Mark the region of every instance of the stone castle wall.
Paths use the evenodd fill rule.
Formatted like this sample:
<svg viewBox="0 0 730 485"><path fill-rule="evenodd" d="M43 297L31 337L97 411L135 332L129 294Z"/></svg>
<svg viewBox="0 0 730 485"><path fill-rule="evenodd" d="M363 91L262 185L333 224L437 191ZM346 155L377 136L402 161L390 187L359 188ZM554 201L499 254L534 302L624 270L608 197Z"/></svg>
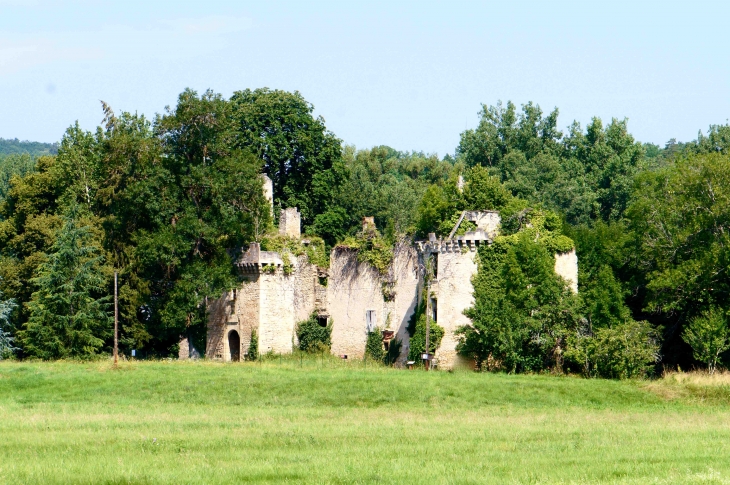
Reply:
<svg viewBox="0 0 730 485"><path fill-rule="evenodd" d="M301 216L297 208L288 208L281 211L279 218L279 234L298 239L301 235Z"/></svg>
<svg viewBox="0 0 730 485"><path fill-rule="evenodd" d="M307 319L316 308L315 298L318 286L317 267L308 263L306 256L297 257L289 255L292 266L291 274L284 274L283 265L277 266L272 270L262 271L260 266L248 265L243 272L243 281L237 289L226 293L220 298L211 302L209 308L208 341L206 357L228 361L232 358L228 335L231 330L236 330L240 338L240 356L244 356L249 348L253 330L258 334L258 353L291 353L295 343L295 327L297 322Z"/></svg>
<svg viewBox="0 0 730 485"><path fill-rule="evenodd" d="M408 323L416 308L423 285L422 271L425 257L435 260L436 280L430 289L436 322L446 331L435 354L440 367L445 369L472 364L455 352L458 342L456 332L460 327L472 324L463 312L474 304L472 278L477 272L477 250L481 244L490 244L499 231L499 215L494 212L466 212L462 218L476 223L478 229L451 239L438 239L431 234L428 241L418 241L415 246L404 242L395 246L393 263L386 274L380 274L371 264L358 262L356 252L346 248L334 248L331 254L327 287L320 285L320 278L326 278L328 273L310 264L306 256L262 251L255 242L236 264L243 281L237 289L210 303L206 357L228 361L236 350L229 347L229 334L234 329L240 337L239 355L243 357L249 349L253 330L258 334L258 352L291 353L296 344L295 324L308 318L314 312L329 316L333 324L331 353L357 359L363 358L367 339L367 314L372 311L373 327L393 332L402 343L400 362L404 362L409 349ZM566 280L573 291L577 292L578 278L577 256L575 250L555 255L555 272ZM282 214L282 226L299 225L298 212L294 209ZM363 225L373 223L368 218Z"/></svg>
<svg viewBox="0 0 730 485"><path fill-rule="evenodd" d="M555 272L565 280L574 293L578 293L578 260L575 249L565 253L559 253L555 254Z"/></svg>
<svg viewBox="0 0 730 485"><path fill-rule="evenodd" d="M443 328L445 332L440 345L435 354L439 367L449 369L458 366L470 364L467 360L457 354L456 349L458 339L455 332L459 327L472 324L463 312L474 304L473 291L471 280L472 276L477 273L477 250L468 250L444 251L437 254L437 284L432 286L432 293L436 298L436 322Z"/></svg>
<svg viewBox="0 0 730 485"><path fill-rule="evenodd" d="M407 328L410 320L417 307L422 289L422 279L419 267L421 263L418 253L411 244L399 243L395 248L393 267L393 273L395 280L393 287L395 298L392 305L393 309L390 328L396 332L396 337L402 341L401 356L398 363L404 363L408 354L410 337Z"/></svg>
<svg viewBox="0 0 730 485"><path fill-rule="evenodd" d="M273 274L260 274L261 283L260 304L259 343L259 353L265 353L271 351L275 353L291 353L296 344L295 329L298 322L305 320L315 311L315 294L318 283L316 266L310 264L305 256L295 257L290 255L294 267L290 275L285 275L282 269Z"/></svg>
<svg viewBox="0 0 730 485"><path fill-rule="evenodd" d="M367 337L366 313L374 310L374 325L380 330L392 330L402 342L401 355L406 356L408 348L408 338L407 328L408 322L415 309L419 289L418 256L413 247L403 244L396 247L392 268L388 275L382 275L368 263L357 262L357 252L344 248L335 248L331 254L330 276L327 291L327 308L333 321L332 344L332 353L336 355L346 355L350 358L363 358Z"/></svg>

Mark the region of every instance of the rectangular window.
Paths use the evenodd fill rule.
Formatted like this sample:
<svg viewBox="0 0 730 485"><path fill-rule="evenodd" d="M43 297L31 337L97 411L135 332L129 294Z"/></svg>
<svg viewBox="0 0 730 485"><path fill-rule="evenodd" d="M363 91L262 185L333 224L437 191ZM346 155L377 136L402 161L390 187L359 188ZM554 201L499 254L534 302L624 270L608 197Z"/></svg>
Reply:
<svg viewBox="0 0 730 485"><path fill-rule="evenodd" d="M368 332L372 332L376 326L376 314L374 310L367 310L366 313L366 328Z"/></svg>

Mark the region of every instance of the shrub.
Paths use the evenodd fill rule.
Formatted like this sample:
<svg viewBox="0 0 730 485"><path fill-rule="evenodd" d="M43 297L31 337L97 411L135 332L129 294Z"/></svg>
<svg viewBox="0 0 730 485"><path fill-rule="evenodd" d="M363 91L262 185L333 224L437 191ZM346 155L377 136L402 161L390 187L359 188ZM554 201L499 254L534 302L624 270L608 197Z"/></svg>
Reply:
<svg viewBox="0 0 730 485"><path fill-rule="evenodd" d="M375 327L372 331L368 332L366 344L365 354L373 360L380 362L384 362L386 354L382 340L382 334L379 328Z"/></svg>
<svg viewBox="0 0 730 485"><path fill-rule="evenodd" d="M307 245L303 244L303 240L292 238L278 234L270 234L261 239L261 249L265 251L272 251L280 253L283 259L285 254L290 253L296 257L306 254L310 263L322 268L329 268L329 253L326 249L324 241L319 237L312 235L307 235L305 239L309 241ZM285 269L285 274L290 274L286 272L286 261L284 261Z"/></svg>
<svg viewBox="0 0 730 485"><path fill-rule="evenodd" d="M281 254L283 265L283 271L284 275L288 275L287 276L292 274L294 269L293 263L291 261L290 254L287 252L285 252Z"/></svg>
<svg viewBox="0 0 730 485"><path fill-rule="evenodd" d="M389 366L394 365L400 355L402 347L402 341L397 338L393 338L390 342L390 344L384 359L384 363Z"/></svg>
<svg viewBox="0 0 730 485"><path fill-rule="evenodd" d="M568 340L568 348L565 353L566 359L582 367L585 375L609 378L625 378L644 377L651 374L655 365L659 361L660 337L660 330L651 326L648 322L630 320L624 323L608 328L602 328L596 331L594 335L586 334L580 334Z"/></svg>
<svg viewBox="0 0 730 485"><path fill-rule="evenodd" d="M247 352L245 358L248 361L255 361L258 356L258 338L256 330L252 330L250 344Z"/></svg>
<svg viewBox="0 0 730 485"><path fill-rule="evenodd" d="M682 335L684 341L692 347L694 358L708 366L709 373L713 374L717 365L719 355L730 348L730 334L724 312L717 308L711 308L700 316L692 319Z"/></svg>
<svg viewBox="0 0 730 485"><path fill-rule="evenodd" d="M299 349L306 352L324 352L329 350L331 346L331 341L332 323L331 321L324 327L319 324L316 313L313 313L310 318L297 324L296 333L299 343Z"/></svg>
<svg viewBox="0 0 730 485"><path fill-rule="evenodd" d="M414 330L410 340L408 359L420 362L422 353L425 353L426 347L426 317L425 312L421 312L415 320ZM430 323L429 348L429 353L434 353L439 346L445 330L437 324L433 319Z"/></svg>

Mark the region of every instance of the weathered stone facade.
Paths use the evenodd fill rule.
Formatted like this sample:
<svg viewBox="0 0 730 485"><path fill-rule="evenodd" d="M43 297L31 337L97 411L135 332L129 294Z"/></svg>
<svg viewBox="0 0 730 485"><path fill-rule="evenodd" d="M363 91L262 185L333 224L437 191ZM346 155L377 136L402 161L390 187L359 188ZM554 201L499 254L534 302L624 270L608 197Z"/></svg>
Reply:
<svg viewBox="0 0 730 485"><path fill-rule="evenodd" d="M435 320L445 331L440 345L435 354L439 367L448 369L461 365L471 365L471 363L457 354L456 349L458 342L456 331L459 327L470 324L470 320L462 313L474 303L471 279L477 272L477 249L483 244L489 244L497 233L499 220L491 216L480 218L480 221L489 221L474 231L467 232L464 236L437 240L432 234L428 241L418 242L419 250L422 258L431 258L435 265L435 280L431 286L431 308L435 308Z"/></svg>
<svg viewBox="0 0 730 485"><path fill-rule="evenodd" d="M285 267L282 257L277 253L261 251L255 242L243 255L236 265L243 282L236 290L229 292L211 304L209 314L207 356L225 361L238 360L248 352L253 331L258 337L258 353L291 353L295 343L295 323L306 319L314 312L324 308L322 295L324 288L319 282L320 270L310 263L305 255L298 256L288 253L289 267ZM234 350L230 345L232 331L238 335L240 347Z"/></svg>
<svg viewBox="0 0 730 485"><path fill-rule="evenodd" d="M574 248L573 250L565 253L559 253L555 254L555 272L565 280L574 293L578 293L578 259Z"/></svg>
<svg viewBox="0 0 730 485"><path fill-rule="evenodd" d="M421 281L419 274L419 256L410 244L401 243L396 245L393 263L388 274L382 275L368 263L358 262L356 252L346 248L335 248L331 254L330 278L327 290L327 309L333 321L332 346L332 353L350 358L363 358L368 331L392 331L395 337L403 343L400 361L404 359L408 349L408 322L416 307Z"/></svg>
<svg viewBox="0 0 730 485"><path fill-rule="evenodd" d="M301 221L300 214L296 208L288 208L281 211L279 222L279 234L292 238L298 239L301 234Z"/></svg>
<svg viewBox="0 0 730 485"><path fill-rule="evenodd" d="M435 277L430 290L432 316L445 332L435 356L441 369L474 365L457 354L457 328L471 324L463 312L474 304L471 280L477 271L477 249L484 244L490 244L499 233L500 223L499 213L490 211L465 211L460 219L474 222L477 228L461 236L453 236L457 229L448 238L440 239L431 234L427 241L403 242L396 245L392 264L383 274L368 263L359 261L355 250L338 247L331 252L329 270L325 270L310 263L305 255L261 251L255 242L237 259L236 266L242 279L241 285L210 304L206 357L228 361L242 359L248 351L253 331L258 334L258 352L291 353L297 344L295 333L296 324L314 313L332 322L332 353L343 357L361 359L364 355L368 331L380 330L386 338L394 337L402 341L400 364L404 363L409 348L408 323L422 294L426 261L430 259L435 269ZM577 258L574 251L555 255L555 271L577 292ZM280 232L296 239L299 235L299 213L294 209L288 209L280 215ZM370 217L363 221L365 229L374 223Z"/></svg>

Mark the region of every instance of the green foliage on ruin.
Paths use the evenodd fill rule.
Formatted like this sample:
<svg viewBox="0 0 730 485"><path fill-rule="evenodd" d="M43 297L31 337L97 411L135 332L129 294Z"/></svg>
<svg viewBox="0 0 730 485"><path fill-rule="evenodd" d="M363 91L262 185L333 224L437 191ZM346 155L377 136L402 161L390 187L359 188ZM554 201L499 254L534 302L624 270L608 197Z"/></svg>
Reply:
<svg viewBox="0 0 730 485"><path fill-rule="evenodd" d="M383 237L374 225L368 225L354 236L348 237L337 246L340 248L345 248L356 252L358 261L370 264L373 267L382 275L387 275L394 257L393 242Z"/></svg>
<svg viewBox="0 0 730 485"><path fill-rule="evenodd" d="M322 238L310 235L300 239L293 238L276 233L270 233L263 236L260 242L262 250L278 252L283 258L285 254L289 253L295 256L299 256L306 255L309 262L321 268L325 269L329 267L329 253Z"/></svg>
<svg viewBox="0 0 730 485"><path fill-rule="evenodd" d="M505 211L505 218L502 228L504 232L494 240L500 244L516 244L520 238L527 238L539 243L551 253L564 253L573 250L575 246L573 241L562 233L563 222L557 214L551 211L530 208L526 208L512 214Z"/></svg>
<svg viewBox="0 0 730 485"><path fill-rule="evenodd" d="M461 354L474 359L479 367L489 361L492 367L510 372L539 371L549 368L562 368L562 352L565 348L568 335L578 326L580 315L580 299L568 289L564 280L555 274L553 253L542 244L534 240L532 234L523 232L511 237L500 237L491 245L484 245L479 248L478 274L473 278L475 305L464 312L474 324L459 329L460 341L457 349Z"/></svg>
<svg viewBox="0 0 730 485"><path fill-rule="evenodd" d="M281 254L282 262L282 268L283 274L288 276L292 274L294 270L294 266L291 260L290 253L286 252Z"/></svg>
<svg viewBox="0 0 730 485"><path fill-rule="evenodd" d="M384 345L382 331L377 327L367 333L367 337L365 351L365 358L372 361L380 362L387 366L393 366L400 355L402 347L402 341L396 337L392 338L386 351Z"/></svg>
<svg viewBox="0 0 730 485"><path fill-rule="evenodd" d="M413 333L410 337L408 359L421 363L421 354L426 353L426 316L424 308L413 321ZM431 319L429 323L429 343L428 352L434 354L440 345L445 332L443 328L435 320Z"/></svg>
<svg viewBox="0 0 730 485"><path fill-rule="evenodd" d="M331 346L332 323L331 318L326 326L321 326L317 318L317 314L313 313L307 320L297 323L295 331L297 337L299 350L311 353L317 353L328 352Z"/></svg>

